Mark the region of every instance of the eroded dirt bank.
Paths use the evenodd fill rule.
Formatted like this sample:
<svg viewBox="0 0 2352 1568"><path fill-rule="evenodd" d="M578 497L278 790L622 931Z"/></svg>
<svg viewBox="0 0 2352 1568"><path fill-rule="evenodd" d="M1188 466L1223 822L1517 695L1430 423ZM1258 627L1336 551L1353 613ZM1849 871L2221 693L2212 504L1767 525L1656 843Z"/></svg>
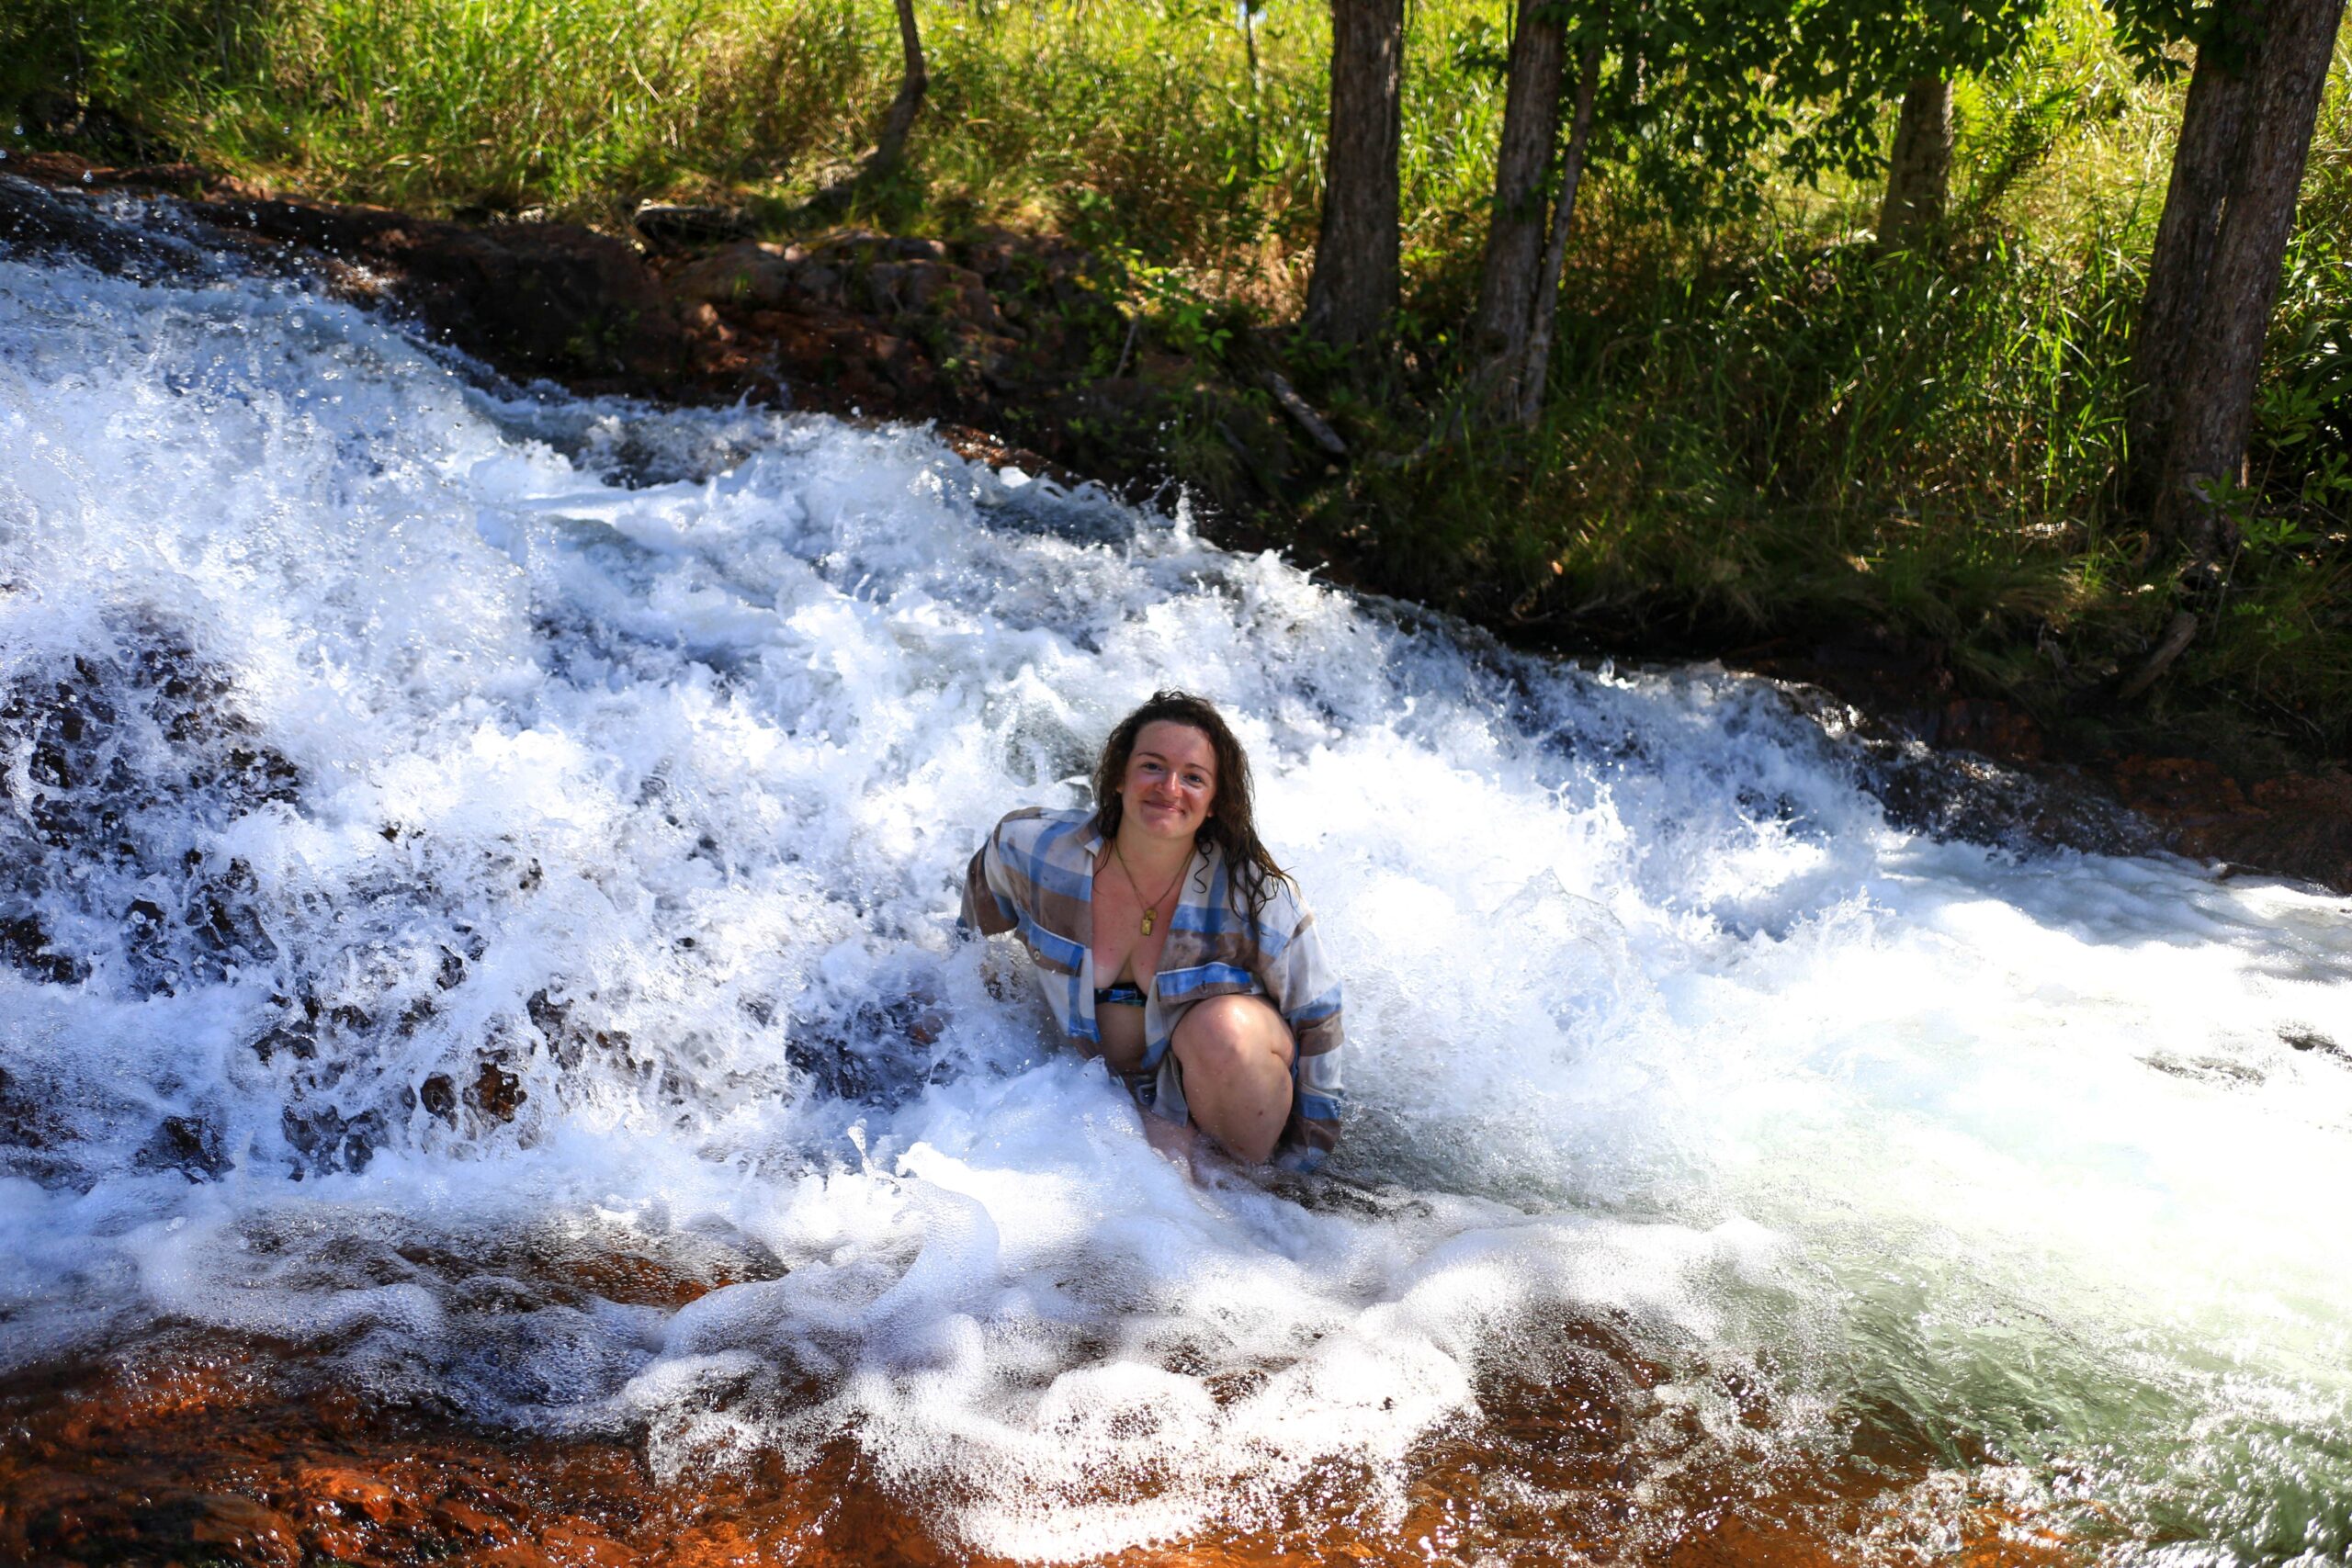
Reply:
<svg viewBox="0 0 2352 1568"><path fill-rule="evenodd" d="M1136 499L1165 493L1173 481L1162 433L1182 425L1215 456L1183 473L1210 536L1240 549L1272 543L1254 522L1343 463L1265 387L1239 387L1142 344L1096 259L1054 237L988 231L958 243L849 231L797 246L737 240L633 243L560 223L467 225L371 209L277 199L186 164L107 169L62 154L36 154L0 164L0 243L139 276L169 276L220 250L311 278L344 298L401 313L514 379L550 378L574 390L691 402L757 402L871 419L931 421L965 455L1074 480L1091 478ZM2090 849L2167 848L2194 858L2352 891L2352 776L2335 761L2284 772L2227 758L2140 754L2066 743L2013 705L1963 694L1938 648L1847 637L1739 649L1675 649L1831 694L1896 776L1884 793L1899 817L1970 837L2018 833ZM1962 797L1990 777L1975 757L2036 780L2043 798L2023 807L1974 810ZM1333 580L1408 599L1416 584L1379 579L1338 539L1307 545ZM145 208L141 243L96 216L98 202ZM2114 802L2154 825L2154 838L2115 827ZM1497 625L1500 636L1524 641L1527 628Z"/></svg>

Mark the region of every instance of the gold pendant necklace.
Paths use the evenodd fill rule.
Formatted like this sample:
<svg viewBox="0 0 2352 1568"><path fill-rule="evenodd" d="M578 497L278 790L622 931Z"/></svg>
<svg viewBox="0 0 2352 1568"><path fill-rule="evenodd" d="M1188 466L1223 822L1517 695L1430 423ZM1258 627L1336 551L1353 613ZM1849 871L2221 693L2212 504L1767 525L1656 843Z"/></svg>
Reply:
<svg viewBox="0 0 2352 1568"><path fill-rule="evenodd" d="M1158 903L1166 900L1182 879L1185 868L1182 866L1159 897L1146 904L1139 926L1140 935L1148 937L1155 928ZM1123 852L1114 838L1114 852L1123 873L1138 897L1142 897L1141 889L1125 858Z"/></svg>

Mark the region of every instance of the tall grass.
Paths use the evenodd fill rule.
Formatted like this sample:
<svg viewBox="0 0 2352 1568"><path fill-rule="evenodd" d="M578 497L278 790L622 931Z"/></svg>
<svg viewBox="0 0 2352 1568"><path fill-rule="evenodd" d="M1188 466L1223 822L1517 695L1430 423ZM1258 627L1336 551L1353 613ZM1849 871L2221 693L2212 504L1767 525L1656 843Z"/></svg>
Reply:
<svg viewBox="0 0 2352 1568"><path fill-rule="evenodd" d="M437 208L540 206L603 220L636 195L706 193L770 181L813 153L846 143L893 89L889 12L854 0L17 0L0 21L0 92L28 111L48 86L130 117L159 142L231 167L337 197Z"/></svg>
<svg viewBox="0 0 2352 1568"><path fill-rule="evenodd" d="M434 210L534 209L611 225L639 198L724 197L778 210L831 177L867 146L897 83L896 24L888 0L15 0L0 10L0 105L39 132L61 99L83 99L133 123L152 145L318 195ZM1250 16L1225 0L927 0L921 7L933 86L915 140L910 186L891 218L912 228L1000 222L1049 226L1082 241L1195 269L1210 288L1280 311L1302 293L1318 212L1329 51L1329 15L1316 0L1287 0ZM1408 269L1421 281L1442 280L1480 232L1501 101L1499 27L1476 0L1419 0L1412 23L1406 105L1405 238Z"/></svg>

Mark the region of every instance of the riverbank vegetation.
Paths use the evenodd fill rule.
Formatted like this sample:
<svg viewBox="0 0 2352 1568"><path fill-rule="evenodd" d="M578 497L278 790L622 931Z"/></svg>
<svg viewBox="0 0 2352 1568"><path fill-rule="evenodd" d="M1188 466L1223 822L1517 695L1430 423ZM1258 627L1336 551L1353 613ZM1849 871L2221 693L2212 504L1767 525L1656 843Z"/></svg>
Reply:
<svg viewBox="0 0 2352 1568"><path fill-rule="evenodd" d="M2242 478L2195 489L2216 524L2189 540L2132 487L2147 452L2142 321L2194 54L2197 6L2121 5L2122 18L2089 0L1920 9L1989 17L1939 76L1888 42L1926 29L1880 27L1877 69L1903 73L1877 97L1828 71L1804 96L1768 104L1756 68L1792 82L1789 40L1759 32L1713 67L1625 43L1623 6L1561 7L1556 103L1512 220L1557 253L1559 309L1534 395L1498 394L1483 321L1509 73L1529 30L1496 0L1422 0L1402 25L1393 299L1374 331L1306 331L1330 152L1332 19L1325 6L980 0L919 6L928 87L903 156L877 173L868 153L903 83L899 17L876 0L418 0L395 6L328 0L28 0L0 25L18 146L71 145L132 161L187 156L277 188L478 217L542 212L621 231L646 199L719 205L779 240L850 224L950 238L990 225L1062 234L1105 259L1135 330L1102 366L1265 398L1276 367L1345 441L1346 456L1259 507L1262 533L1347 558L1364 580L1561 646L1693 652L1872 640L1923 650L1974 694L2005 697L2086 739L2337 757L2352 747L2352 112L2338 37L2260 360ZM1941 87L1950 133L1928 197L1890 196L1883 162L1922 81ZM1179 476L1235 462L1228 442L1175 421L1159 454ZM1586 174L1566 219L1545 197L1570 162Z"/></svg>

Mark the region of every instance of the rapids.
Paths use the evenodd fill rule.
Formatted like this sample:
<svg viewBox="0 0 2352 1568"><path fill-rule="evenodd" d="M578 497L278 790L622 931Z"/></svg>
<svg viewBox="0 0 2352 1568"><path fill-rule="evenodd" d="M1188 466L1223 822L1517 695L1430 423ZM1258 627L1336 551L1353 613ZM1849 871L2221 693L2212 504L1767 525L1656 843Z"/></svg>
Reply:
<svg viewBox="0 0 2352 1568"><path fill-rule="evenodd" d="M1339 592L1278 559L1212 548L1186 521L959 459L927 434L752 411L676 411L512 387L296 282L216 272L152 281L0 258L0 1371L196 1329L294 1346L352 1385L530 1433L627 1438L668 1484L845 1440L950 1543L1053 1561L1267 1524L1311 1490L1397 1518L1421 1455L1589 1366L1593 1323L1645 1369L1619 1438L1637 1499L1680 1467L1761 1476L1867 1454L1891 1432L1924 1461L1894 1480L1860 1559L1934 1556L1955 1487L1994 1491L2096 1557L2178 1564L2345 1562L2352 1547L2352 904L2180 862L1944 840L1893 819L1853 739L1760 681L1527 659L1414 609ZM1351 1126L1328 1173L1270 1191L1235 1175L1187 1182L1099 1073L1049 1047L1016 953L956 939L956 886L981 833L1015 804L1078 805L1091 751L1119 712L1164 683L1226 704L1257 761L1265 836L1298 876L1347 983ZM718 1287L684 1304L544 1285L633 1255ZM1462 1479L1501 1518L1538 1483L1493 1466Z"/></svg>

